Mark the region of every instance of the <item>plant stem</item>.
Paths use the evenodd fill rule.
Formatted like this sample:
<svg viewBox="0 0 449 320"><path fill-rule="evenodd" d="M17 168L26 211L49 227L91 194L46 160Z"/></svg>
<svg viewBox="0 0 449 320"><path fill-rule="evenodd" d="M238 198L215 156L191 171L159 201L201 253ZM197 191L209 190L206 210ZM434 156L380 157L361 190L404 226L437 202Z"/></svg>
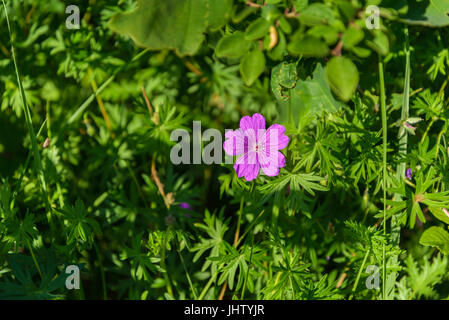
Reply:
<svg viewBox="0 0 449 320"><path fill-rule="evenodd" d="M387 120L386 103L385 88L384 71L384 67L383 62L381 56L379 56L379 61L378 65L379 69L380 100L381 104L382 121L383 143L383 235L386 236L386 192L387 184L386 186L387 178ZM383 276L382 287L382 294L384 301L386 298L386 246L384 241L383 247L382 272Z"/></svg>
<svg viewBox="0 0 449 320"><path fill-rule="evenodd" d="M170 295L170 296L174 297L173 291L168 273L167 267L165 262L166 258L166 254L167 236L167 231L164 236L163 247L162 246L161 259L161 266L163 270L164 268L164 278L166 283L166 287L168 292Z"/></svg>
<svg viewBox="0 0 449 320"><path fill-rule="evenodd" d="M12 36L10 24L7 9L6 4L4 0L2 1L4 8L7 24L11 45L11 51L18 85L20 93L21 100L26 122L29 132L31 140L34 157L35 162L42 188L43 194L45 201L46 210L48 214L47 217L51 226L51 208L48 196L46 183L41 160L38 147L35 133L32 122L30 109L27 103L25 92L22 83L20 79L18 67L16 59Z"/></svg>
<svg viewBox="0 0 449 320"><path fill-rule="evenodd" d="M191 278L187 269L183 258L180 250L178 248L178 254L180 257L181 262L183 266L189 285L195 300L199 299L197 297L196 291L191 280Z"/></svg>
<svg viewBox="0 0 449 320"><path fill-rule="evenodd" d="M242 212L243 210L244 197L243 195L241 196L239 212L238 217L237 228L235 233L234 240L233 244L234 248L237 248L239 241L240 229ZM226 281L223 286L220 294L218 300L222 300L226 291L227 285L227 281ZM252 188L254 185L255 184L252 184Z"/></svg>
<svg viewBox="0 0 449 320"><path fill-rule="evenodd" d="M41 279L43 279L43 275L40 268L35 256L34 252L31 245L30 241L27 239L26 241L31 254L33 260L37 270L39 274Z"/></svg>
<svg viewBox="0 0 449 320"><path fill-rule="evenodd" d="M107 300L107 291L105 275L100 251L95 241L93 241L93 244L97 255L99 260L101 277L102 282L103 296L104 300Z"/></svg>
<svg viewBox="0 0 449 320"><path fill-rule="evenodd" d="M430 130L430 129L434 123L437 119L437 118L432 117L432 118L426 129L426 130L423 135L420 142L421 144L425 141L425 137L426 138L428 133Z"/></svg>
<svg viewBox="0 0 449 320"><path fill-rule="evenodd" d="M212 277L211 277L198 298L198 300L202 300L207 293L210 287L215 280L218 275L218 268L216 272Z"/></svg>
<svg viewBox="0 0 449 320"><path fill-rule="evenodd" d="M352 289L352 292L350 298L349 296L349 300L352 300L354 294L357 288L358 284L359 281L363 270L370 252L370 249L368 249L365 254L364 259L363 258L362 264L357 275L356 280Z"/></svg>

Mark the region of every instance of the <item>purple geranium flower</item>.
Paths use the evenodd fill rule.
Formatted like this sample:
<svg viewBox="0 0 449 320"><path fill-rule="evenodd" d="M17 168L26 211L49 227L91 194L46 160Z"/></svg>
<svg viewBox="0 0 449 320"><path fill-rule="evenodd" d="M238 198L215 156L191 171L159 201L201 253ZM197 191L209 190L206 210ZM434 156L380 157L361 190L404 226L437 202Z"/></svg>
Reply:
<svg viewBox="0 0 449 320"><path fill-rule="evenodd" d="M243 177L248 181L254 180L258 176L260 168L267 176L275 176L279 174L279 168L285 167L285 156L279 151L287 146L289 139L285 134L285 127L275 123L266 130L265 118L256 112L252 117L248 116L243 117L240 121L240 129L227 131L225 137L226 139L223 145L225 152L230 155L235 156L241 155L234 164L234 168L239 178Z"/></svg>
<svg viewBox="0 0 449 320"><path fill-rule="evenodd" d="M179 205L180 208L185 209L191 210L191 208L190 204L185 202L181 202Z"/></svg>
<svg viewBox="0 0 449 320"><path fill-rule="evenodd" d="M407 177L410 181L412 176L412 172L411 168L408 168L406 172L406 179Z"/></svg>

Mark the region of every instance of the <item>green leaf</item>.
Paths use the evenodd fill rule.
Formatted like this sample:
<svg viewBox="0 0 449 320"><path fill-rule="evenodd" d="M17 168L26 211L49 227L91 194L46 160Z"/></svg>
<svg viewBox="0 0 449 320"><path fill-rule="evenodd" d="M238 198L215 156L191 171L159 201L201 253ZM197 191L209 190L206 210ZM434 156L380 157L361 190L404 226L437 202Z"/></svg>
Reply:
<svg viewBox="0 0 449 320"><path fill-rule="evenodd" d="M217 28L226 22L231 13L232 1L214 0L166 0L162 1L156 0L139 0L136 8L132 11L124 13L119 13L113 16L109 22L109 27L117 33L131 37L136 44L151 50L174 49L181 55L193 55L199 48L204 39L203 33L209 25L212 28Z"/></svg>
<svg viewBox="0 0 449 320"><path fill-rule="evenodd" d="M289 52L293 55L299 56L302 55L308 57L326 57L329 53L329 49L326 43L313 36L306 35L303 38L295 40L288 44L287 48Z"/></svg>
<svg viewBox="0 0 449 320"><path fill-rule="evenodd" d="M449 218L443 211L443 209L436 207L434 207L430 206L429 209L434 216L441 221L447 224L449 224Z"/></svg>
<svg viewBox="0 0 449 320"><path fill-rule="evenodd" d="M237 31L230 35L226 35L222 38L220 40L217 45L216 50L216 55L219 57L238 58L242 56L247 53L251 46L251 42L245 39L245 33Z"/></svg>
<svg viewBox="0 0 449 320"><path fill-rule="evenodd" d="M449 232L440 227L433 226L426 230L425 230L423 234L420 239L420 244L427 246L437 247L443 254L449 254Z"/></svg>
<svg viewBox="0 0 449 320"><path fill-rule="evenodd" d="M342 39L344 48L348 49L352 49L354 47L362 41L364 37L364 32L359 28L354 27L350 26L345 32Z"/></svg>
<svg viewBox="0 0 449 320"><path fill-rule="evenodd" d="M262 52L258 50L254 50L246 54L241 61L240 66L240 71L243 79L246 85L250 86L260 76L264 70L265 66L265 57Z"/></svg>
<svg viewBox="0 0 449 320"><path fill-rule="evenodd" d="M351 98L355 91L357 87L359 80L359 74L357 68L352 61L347 58L343 57L333 57L328 63L326 67L326 77L331 87L333 92L343 101L347 101Z"/></svg>
<svg viewBox="0 0 449 320"><path fill-rule="evenodd" d="M300 22L308 26L311 26L323 24L330 24L334 21L334 17L333 12L331 8L322 3L314 3L309 5L305 10L301 12L300 17L299 15Z"/></svg>
<svg viewBox="0 0 449 320"><path fill-rule="evenodd" d="M409 24L416 25L420 25L430 27L443 27L449 25L449 1L445 0L432 0L428 1L421 1L418 3L415 1L409 1L408 3L409 11L406 15L401 17L401 21Z"/></svg>
<svg viewBox="0 0 449 320"><path fill-rule="evenodd" d="M377 31L373 40L367 40L366 43L368 47L369 47L378 53L384 56L388 54L390 49L389 40L386 34L380 31Z"/></svg>
<svg viewBox="0 0 449 320"><path fill-rule="evenodd" d="M276 21L281 15L281 13L278 8L274 5L267 4L263 6L262 11L262 17L266 19L268 22L272 23Z"/></svg>
<svg viewBox="0 0 449 320"><path fill-rule="evenodd" d="M326 43L328 45L332 45L336 43L339 37L337 30L329 26L324 25L320 25L310 28L307 33L307 34L315 37L323 39Z"/></svg>
<svg viewBox="0 0 449 320"><path fill-rule="evenodd" d="M279 31L278 34L279 39L277 45L271 50L267 53L269 57L273 60L281 60L284 56L286 53L286 48L287 46L286 39L282 31Z"/></svg>
<svg viewBox="0 0 449 320"><path fill-rule="evenodd" d="M273 93L278 100L282 101L286 101L291 97L283 92L283 91L294 88L298 79L297 68L297 63L291 63L284 61L272 68L271 77L271 86Z"/></svg>
<svg viewBox="0 0 449 320"><path fill-rule="evenodd" d="M215 30L226 24L227 21L231 18L233 5L233 0L207 0L205 5L209 5L209 13L207 22L210 29Z"/></svg>
<svg viewBox="0 0 449 320"><path fill-rule="evenodd" d="M334 98L329 85L326 79L325 71L321 64L318 64L313 73L312 76L304 80L298 80L295 87L285 92L281 91L285 102L279 101L280 109L279 107L280 118L285 119L289 117L286 115L290 113L296 126L300 124L304 125L312 121L315 116L320 114L324 111L330 112L334 112L342 108L343 104Z"/></svg>
<svg viewBox="0 0 449 320"><path fill-rule="evenodd" d="M246 30L245 34L245 38L248 40L254 40L259 39L265 36L268 32L271 24L265 19L263 18L258 18L258 19L254 21L250 24Z"/></svg>

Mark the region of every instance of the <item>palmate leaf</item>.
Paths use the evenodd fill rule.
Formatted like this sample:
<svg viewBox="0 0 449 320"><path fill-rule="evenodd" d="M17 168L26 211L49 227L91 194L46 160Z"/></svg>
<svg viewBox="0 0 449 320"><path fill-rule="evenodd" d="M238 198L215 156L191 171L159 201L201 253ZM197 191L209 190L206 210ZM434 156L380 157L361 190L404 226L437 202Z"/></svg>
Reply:
<svg viewBox="0 0 449 320"><path fill-rule="evenodd" d="M263 193L267 194L268 197L280 192L289 185L292 192L296 191L300 191L303 189L312 195L315 195L315 191L328 191L327 187L319 183L324 180L324 178L317 176L312 173L304 174L306 173L288 173L285 175L281 176L274 180L270 181L270 182L259 187L259 190Z"/></svg>
<svg viewBox="0 0 449 320"><path fill-rule="evenodd" d="M38 280L37 270L31 257L20 254L9 254L8 259L14 280L8 279L0 283L0 299L54 299L63 298L63 295L54 292L63 287L64 287L68 274L64 273L65 267L58 271L57 264L53 250L49 250L45 255L45 263L39 263L44 278ZM80 270L84 268L84 264L77 264ZM44 256L41 253L40 257Z"/></svg>
<svg viewBox="0 0 449 320"><path fill-rule="evenodd" d="M232 7L232 0L187 0L183 1L175 0L139 0L137 8L130 12L124 13L120 13L112 17L109 23L109 27L114 31L131 37L137 45L153 50L174 49L182 55L193 55L199 48L204 39L203 33L207 27L216 28L224 24L230 15Z"/></svg>

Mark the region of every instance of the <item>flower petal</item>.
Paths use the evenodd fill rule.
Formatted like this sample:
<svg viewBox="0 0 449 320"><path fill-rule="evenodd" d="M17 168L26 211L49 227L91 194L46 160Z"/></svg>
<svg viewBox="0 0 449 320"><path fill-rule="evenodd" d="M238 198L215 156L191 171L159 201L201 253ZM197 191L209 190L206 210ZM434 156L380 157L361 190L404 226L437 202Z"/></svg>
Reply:
<svg viewBox="0 0 449 320"><path fill-rule="evenodd" d="M266 128L265 119L261 114L257 113L255 113L252 117L248 116L244 116L240 121L240 126L241 130L246 131L244 130L252 129L256 131L260 129L264 129Z"/></svg>
<svg viewBox="0 0 449 320"><path fill-rule="evenodd" d="M244 177L248 181L250 181L256 179L258 175L260 167L260 165L257 160L257 153L253 152L250 152L245 154L237 160L235 164L234 163L234 168L239 178Z"/></svg>
<svg viewBox="0 0 449 320"><path fill-rule="evenodd" d="M284 155L280 152L278 150L267 155L266 154L262 155L260 155L260 165L265 175L270 176L278 176L280 167L284 167L285 165L285 159Z"/></svg>
<svg viewBox="0 0 449 320"><path fill-rule="evenodd" d="M279 124L272 124L268 129L265 136L267 148L276 150L280 150L284 148L288 145L289 141L289 137L285 135L285 127Z"/></svg>

